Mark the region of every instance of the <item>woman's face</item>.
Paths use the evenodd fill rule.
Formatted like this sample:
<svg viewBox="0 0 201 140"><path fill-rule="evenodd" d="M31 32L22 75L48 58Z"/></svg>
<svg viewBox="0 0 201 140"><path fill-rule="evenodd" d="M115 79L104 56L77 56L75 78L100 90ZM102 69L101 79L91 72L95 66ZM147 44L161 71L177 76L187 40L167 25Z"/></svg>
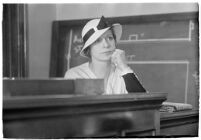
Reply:
<svg viewBox="0 0 201 140"><path fill-rule="evenodd" d="M94 59L101 61L107 61L111 59L111 56L115 50L116 46L115 45L115 40L114 38L111 30L108 30L91 45L91 57L92 61Z"/></svg>

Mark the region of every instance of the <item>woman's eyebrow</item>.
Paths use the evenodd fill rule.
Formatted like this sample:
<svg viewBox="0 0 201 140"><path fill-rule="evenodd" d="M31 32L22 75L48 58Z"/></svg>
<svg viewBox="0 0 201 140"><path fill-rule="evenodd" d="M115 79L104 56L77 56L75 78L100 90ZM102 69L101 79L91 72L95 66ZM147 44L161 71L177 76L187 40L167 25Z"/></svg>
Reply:
<svg viewBox="0 0 201 140"><path fill-rule="evenodd" d="M110 35L110 33L105 36L113 36L112 32Z"/></svg>

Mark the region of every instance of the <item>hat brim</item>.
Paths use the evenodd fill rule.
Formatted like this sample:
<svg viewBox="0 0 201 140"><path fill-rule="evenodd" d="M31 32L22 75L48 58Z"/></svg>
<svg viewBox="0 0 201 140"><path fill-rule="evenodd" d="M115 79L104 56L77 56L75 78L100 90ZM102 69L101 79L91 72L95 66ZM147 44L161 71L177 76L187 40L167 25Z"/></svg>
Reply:
<svg viewBox="0 0 201 140"><path fill-rule="evenodd" d="M117 43L120 39L122 34L122 26L119 24L113 24L112 26L101 30L95 32L85 43L80 52L80 55L84 57L88 57L87 58L89 57L85 55L84 50L88 47L93 43L102 35L108 30L111 28L113 28L114 33L116 37L116 39Z"/></svg>

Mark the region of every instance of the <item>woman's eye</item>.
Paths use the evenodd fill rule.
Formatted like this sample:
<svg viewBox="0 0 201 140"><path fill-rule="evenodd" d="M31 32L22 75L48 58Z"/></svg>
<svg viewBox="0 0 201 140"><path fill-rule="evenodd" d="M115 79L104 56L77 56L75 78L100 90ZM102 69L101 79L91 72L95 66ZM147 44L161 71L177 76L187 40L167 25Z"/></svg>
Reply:
<svg viewBox="0 0 201 140"><path fill-rule="evenodd" d="M99 43L102 41L102 38L99 38L94 42Z"/></svg>
<svg viewBox="0 0 201 140"><path fill-rule="evenodd" d="M109 36L108 39L110 40L114 40L113 36Z"/></svg>

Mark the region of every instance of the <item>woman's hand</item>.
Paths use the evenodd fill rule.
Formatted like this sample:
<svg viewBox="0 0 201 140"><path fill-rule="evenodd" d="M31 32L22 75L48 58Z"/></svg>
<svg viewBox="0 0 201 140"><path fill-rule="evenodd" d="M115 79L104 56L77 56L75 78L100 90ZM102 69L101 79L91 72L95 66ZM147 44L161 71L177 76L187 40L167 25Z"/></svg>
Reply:
<svg viewBox="0 0 201 140"><path fill-rule="evenodd" d="M111 60L117 68L121 71L123 71L128 68L128 67L125 55L125 51L118 49L116 49L112 55L111 58Z"/></svg>

